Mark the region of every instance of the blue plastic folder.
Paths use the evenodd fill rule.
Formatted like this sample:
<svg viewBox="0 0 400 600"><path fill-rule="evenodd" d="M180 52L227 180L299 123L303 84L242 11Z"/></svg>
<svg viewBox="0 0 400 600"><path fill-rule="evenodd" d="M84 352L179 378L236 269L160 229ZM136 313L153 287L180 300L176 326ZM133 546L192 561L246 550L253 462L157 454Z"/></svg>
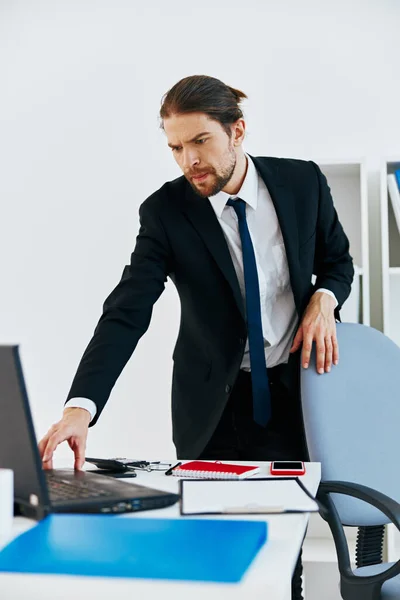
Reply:
<svg viewBox="0 0 400 600"><path fill-rule="evenodd" d="M50 516L14 540L0 552L0 572L39 573L91 576L227 582L238 582L267 538L267 523L260 521L223 520L127 518L105 515L76 515L60 514Z"/></svg>

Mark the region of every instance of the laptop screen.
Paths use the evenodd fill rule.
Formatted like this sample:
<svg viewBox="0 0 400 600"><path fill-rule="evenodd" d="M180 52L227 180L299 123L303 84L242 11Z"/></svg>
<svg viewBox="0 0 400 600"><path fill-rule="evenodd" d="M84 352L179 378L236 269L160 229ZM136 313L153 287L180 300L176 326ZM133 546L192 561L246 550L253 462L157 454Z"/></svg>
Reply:
<svg viewBox="0 0 400 600"><path fill-rule="evenodd" d="M0 467L13 469L14 475L14 497L22 512L40 519L40 514L49 505L47 489L39 455L19 354L18 346L8 346L2 345L0 349Z"/></svg>

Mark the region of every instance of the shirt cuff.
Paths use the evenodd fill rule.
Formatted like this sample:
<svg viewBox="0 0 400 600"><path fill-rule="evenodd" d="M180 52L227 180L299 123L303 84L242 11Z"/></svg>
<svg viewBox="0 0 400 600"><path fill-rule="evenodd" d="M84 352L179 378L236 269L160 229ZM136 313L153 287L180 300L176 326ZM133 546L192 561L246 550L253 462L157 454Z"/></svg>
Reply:
<svg viewBox="0 0 400 600"><path fill-rule="evenodd" d="M64 408L73 408L71 407L81 408L86 410L90 413L91 417L91 421L92 421L97 412L97 408L95 403L91 400L86 398L73 398L65 403Z"/></svg>
<svg viewBox="0 0 400 600"><path fill-rule="evenodd" d="M338 306L338 302L336 297L334 293L330 290L324 288L320 288L316 290L315 291L314 293L318 292L322 292L326 293L332 297L335 301L336 303L334 308L336 308Z"/></svg>

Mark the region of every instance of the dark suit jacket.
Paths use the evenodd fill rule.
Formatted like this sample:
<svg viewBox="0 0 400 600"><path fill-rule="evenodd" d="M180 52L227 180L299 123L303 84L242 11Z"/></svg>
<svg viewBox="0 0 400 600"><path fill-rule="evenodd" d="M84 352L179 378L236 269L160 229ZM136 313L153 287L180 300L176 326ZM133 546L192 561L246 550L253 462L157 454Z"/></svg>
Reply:
<svg viewBox="0 0 400 600"><path fill-rule="evenodd" d="M224 235L209 200L197 196L184 176L166 183L143 202L139 209L140 228L130 264L125 267L121 280L104 302L103 313L80 363L67 398L86 397L94 401L98 411L91 425L96 423L116 381L150 322L153 305L162 293L168 275L176 286L181 301L181 319L179 333L173 354L172 405L173 438L178 457L195 458L201 453L218 423L240 368L247 334L244 307L236 275ZM251 156L270 193L276 210L285 244L292 288L299 321L315 289L323 286L335 294L339 304L334 313L340 321L339 310L349 294L354 273L348 240L339 221L325 176L313 161ZM312 273L318 276L314 287L311 282Z"/></svg>

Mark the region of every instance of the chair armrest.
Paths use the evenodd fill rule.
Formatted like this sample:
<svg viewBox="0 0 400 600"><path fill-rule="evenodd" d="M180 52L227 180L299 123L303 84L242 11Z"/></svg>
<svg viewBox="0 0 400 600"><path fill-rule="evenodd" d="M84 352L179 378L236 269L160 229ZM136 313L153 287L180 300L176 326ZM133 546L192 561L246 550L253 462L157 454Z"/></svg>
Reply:
<svg viewBox="0 0 400 600"><path fill-rule="evenodd" d="M320 484L318 491L325 493L340 493L354 497L367 502L377 508L386 515L397 528L400 532L400 504L388 496L367 486L358 483L338 481L327 481Z"/></svg>
<svg viewBox="0 0 400 600"><path fill-rule="evenodd" d="M374 506L386 515L396 527L400 531L400 504L384 494L366 486L357 483L338 481L327 481L320 484L317 496L320 503L324 506L325 510L321 514L327 521L331 530L334 540L338 557L339 569L341 574L354 583L358 582L382 585L384 581L388 580L400 573L400 560L385 571L379 574L361 577L354 575L351 568L347 542L342 524L335 506L329 495L333 493L343 494L360 499Z"/></svg>

